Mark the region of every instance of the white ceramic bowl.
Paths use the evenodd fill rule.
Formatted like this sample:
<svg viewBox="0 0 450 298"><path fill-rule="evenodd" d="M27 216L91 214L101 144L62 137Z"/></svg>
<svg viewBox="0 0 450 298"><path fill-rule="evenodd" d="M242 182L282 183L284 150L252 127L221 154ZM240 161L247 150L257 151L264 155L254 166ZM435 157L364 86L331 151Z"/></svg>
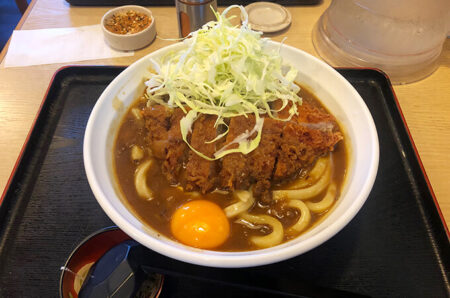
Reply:
<svg viewBox="0 0 450 298"><path fill-rule="evenodd" d="M356 90L335 70L320 60L304 52L292 47L283 45L281 51L283 58L299 70L297 81L309 87L313 92L339 121L342 126L350 148L348 173L341 195L333 211L319 224L297 238L277 246L266 249L246 252L218 252L192 248L166 238L144 224L122 203L112 171L112 149L117 127L128 106L144 91L142 76L151 68L149 58L159 57L168 51L183 48L184 44L180 43L156 51L134 63L117 76L101 95L92 112L87 125L84 142L84 162L88 180L92 190L99 203L108 216L125 232L140 243L161 254L189 263L217 267L245 267L267 264L287 259L304 253L318 246L336 234L356 215L369 195L377 173L379 156L378 138L375 126L369 110ZM279 43L269 41L269 47L278 47Z"/></svg>
<svg viewBox="0 0 450 298"><path fill-rule="evenodd" d="M102 29L106 42L113 48L118 50L122 50L124 51L141 49L149 44L155 39L156 35L156 29L155 20L150 10L142 6L130 5L125 6L121 6L110 10L103 16L101 21ZM105 24L107 20L111 18L114 14L121 13L125 12L130 10L145 14L151 18L151 23L148 27L143 30L136 33L130 34L117 34L110 31L105 28Z"/></svg>

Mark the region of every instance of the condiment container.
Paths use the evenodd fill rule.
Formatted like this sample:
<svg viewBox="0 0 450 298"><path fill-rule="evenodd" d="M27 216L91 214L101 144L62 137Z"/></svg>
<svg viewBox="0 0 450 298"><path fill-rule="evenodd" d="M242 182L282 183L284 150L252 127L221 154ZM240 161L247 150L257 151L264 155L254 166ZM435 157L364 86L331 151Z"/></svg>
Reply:
<svg viewBox="0 0 450 298"><path fill-rule="evenodd" d="M106 41L111 47L117 50L127 51L140 49L148 45L155 39L156 35L156 29L155 20L150 10L146 8L141 6L131 5L126 5L109 10L103 17L101 21L102 30ZM151 21L150 25L140 31L136 32L130 32L127 34L120 34L109 31L106 26L107 22L115 15L125 14L130 11L145 15L149 17Z"/></svg>
<svg viewBox="0 0 450 298"><path fill-rule="evenodd" d="M217 10L217 0L175 0L176 6L177 16L179 28L179 33L180 37L185 37L191 32L195 31L199 29L208 22L216 19L212 9Z"/></svg>

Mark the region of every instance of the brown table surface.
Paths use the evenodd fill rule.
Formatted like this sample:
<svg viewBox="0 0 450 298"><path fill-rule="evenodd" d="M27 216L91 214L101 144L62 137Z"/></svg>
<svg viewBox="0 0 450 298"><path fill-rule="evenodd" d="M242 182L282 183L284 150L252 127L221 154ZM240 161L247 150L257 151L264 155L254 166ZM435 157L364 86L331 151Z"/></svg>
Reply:
<svg viewBox="0 0 450 298"><path fill-rule="evenodd" d="M450 222L450 40L447 38L437 71L424 80L412 84L393 86L410 131L446 222ZM4 189L13 169L51 79L56 70L66 64L52 64L15 68L0 68L0 189ZM33 0L20 22L17 30L71 27L99 24L102 15L110 8L106 7L72 7L63 0ZM280 41L287 36L285 43L303 50L318 57L312 43L311 36L312 29L319 17L328 6L331 0L326 0L318 6L298 6L286 7L292 13L292 24L286 31L269 36L276 41ZM158 36L165 38L173 38L178 36L176 16L174 7L151 7L156 21ZM151 45L142 50L136 51L134 56L122 58L95 60L75 62L69 64L92 65L129 65L141 57L172 42L156 39ZM7 50L6 46L0 57L1 62Z"/></svg>

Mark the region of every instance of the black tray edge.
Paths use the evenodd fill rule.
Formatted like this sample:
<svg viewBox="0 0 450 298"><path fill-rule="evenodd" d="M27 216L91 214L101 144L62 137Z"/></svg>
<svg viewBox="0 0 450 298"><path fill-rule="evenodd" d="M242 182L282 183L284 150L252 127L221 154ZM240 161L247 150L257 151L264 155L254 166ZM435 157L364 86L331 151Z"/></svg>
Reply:
<svg viewBox="0 0 450 298"><path fill-rule="evenodd" d="M427 174L419 154L416 146L413 139L408 126L402 110L399 103L396 95L393 89L391 84L389 84L390 86L391 91L394 96L394 99L401 117L406 131L416 156L418 162L425 180L427 184L429 190L432 197L438 213L440 217L448 238L450 238L450 233L446 222L436 197L430 181Z"/></svg>
<svg viewBox="0 0 450 298"><path fill-rule="evenodd" d="M40 118L41 113L46 105L47 99L49 95L55 87L55 82L65 75L64 73L73 69L96 68L99 70L107 68L123 69L127 67L124 65L117 66L105 65L66 65L57 69L50 80L48 86L41 102L28 132L12 170L10 175L6 183L2 193L0 197L0 220L5 216L5 211L7 208L8 203L5 199L11 189L10 188L14 181L17 175L20 166L27 152L28 147L34 131L37 124Z"/></svg>
<svg viewBox="0 0 450 298"><path fill-rule="evenodd" d="M436 197L430 181L427 174L414 141L412 135L408 126L396 94L393 87L388 75L382 70L377 68L363 67L344 67L335 69L342 69L371 70L379 73L380 76L383 76L393 96L397 109L402 120L403 125L407 134L416 158L421 170L423 177L424 178L433 200L435 206L447 236L448 241L450 238L450 233L446 222Z"/></svg>
<svg viewBox="0 0 450 298"><path fill-rule="evenodd" d="M450 287L450 273L447 267L449 263L449 255L447 253L450 241L450 235L449 230L431 184L428 177L406 121L398 99L388 75L383 71L377 68L352 67L350 68L336 68L337 71L349 69L360 70L370 70L378 74L383 79L386 86L390 91L393 100L396 106L396 111L401 120L407 139L414 154L415 161L420 169L421 178L424 180L430 196L433 202L425 200L421 201L426 204L418 207L420 208L424 208L429 212L435 213L433 218L423 218L425 224L429 230L428 235L432 245L437 262L441 270L443 281L446 286L447 292ZM435 230L433 232L431 227L436 227L440 224L442 226L442 230ZM436 219L436 212L439 217L438 222ZM430 210L431 203L432 205Z"/></svg>
<svg viewBox="0 0 450 298"><path fill-rule="evenodd" d="M65 66L58 69L53 75L49 83L45 93L38 109L35 116L31 126L28 132L20 151L12 170L7 182L0 197L0 219L4 215L2 210L5 210L4 206L7 202L4 201L4 200L17 173L19 167L23 159L28 146L29 146L29 142L45 104L48 96L57 77L60 76L60 72L70 66Z"/></svg>

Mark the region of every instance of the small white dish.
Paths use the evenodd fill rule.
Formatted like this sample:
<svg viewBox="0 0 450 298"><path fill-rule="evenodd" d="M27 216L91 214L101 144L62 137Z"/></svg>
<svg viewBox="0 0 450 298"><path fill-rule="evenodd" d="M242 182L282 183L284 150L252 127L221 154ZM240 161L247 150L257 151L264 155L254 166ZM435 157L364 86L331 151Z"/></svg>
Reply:
<svg viewBox="0 0 450 298"><path fill-rule="evenodd" d="M155 20L150 10L142 6L130 5L125 6L121 6L110 10L103 16L101 21L102 29L106 42L113 48L118 50L127 51L135 50L140 49L148 45L155 39L156 35L156 29ZM115 14L122 13L126 12L130 10L147 15L152 19L150 25L143 30L135 33L129 34L120 34L114 33L106 29L105 25L107 20L111 18Z"/></svg>
<svg viewBox="0 0 450 298"><path fill-rule="evenodd" d="M244 7L248 14L248 21L252 29L257 31L261 31L265 33L271 33L280 31L286 28L291 24L292 18L290 12L284 7L278 4L269 2L256 2Z"/></svg>

